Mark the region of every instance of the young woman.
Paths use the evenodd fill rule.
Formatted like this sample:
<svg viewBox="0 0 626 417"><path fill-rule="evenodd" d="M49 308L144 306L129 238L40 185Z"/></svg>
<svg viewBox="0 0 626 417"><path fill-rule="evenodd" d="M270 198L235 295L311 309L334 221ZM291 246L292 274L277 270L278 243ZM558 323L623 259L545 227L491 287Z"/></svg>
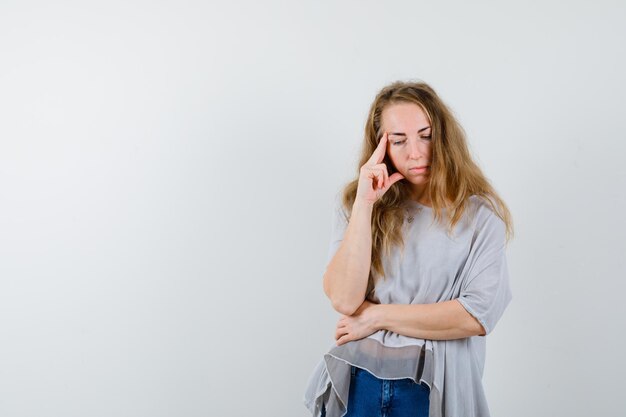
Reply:
<svg viewBox="0 0 626 417"><path fill-rule="evenodd" d="M493 330L511 299L505 249L513 231L509 210L470 155L463 130L450 111L430 86L421 82L396 82L382 89L371 106L367 122L358 176L336 197L331 242L322 286L333 307L342 315L336 326L335 342L313 371L303 402L314 416L338 417L383 416L442 416L485 417L489 412L482 384L485 355L485 336Z"/></svg>

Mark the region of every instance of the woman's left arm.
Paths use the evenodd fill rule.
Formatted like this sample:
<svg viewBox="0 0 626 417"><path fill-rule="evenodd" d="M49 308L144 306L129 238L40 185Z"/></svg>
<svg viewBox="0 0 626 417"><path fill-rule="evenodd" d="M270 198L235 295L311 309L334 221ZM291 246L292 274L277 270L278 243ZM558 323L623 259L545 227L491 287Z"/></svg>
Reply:
<svg viewBox="0 0 626 417"><path fill-rule="evenodd" d="M443 340L456 339L479 335L485 335L485 331L480 322L465 309L458 300L452 300L429 304L371 304L373 321L377 330L384 329L410 337L434 340Z"/></svg>
<svg viewBox="0 0 626 417"><path fill-rule="evenodd" d="M407 336L417 338L435 340L446 340L464 338L479 335L485 335L485 330L478 320L473 316L456 299L430 304L374 304L366 300L353 316L342 316L337 325L335 336L338 345L365 337L375 332L383 329Z"/></svg>

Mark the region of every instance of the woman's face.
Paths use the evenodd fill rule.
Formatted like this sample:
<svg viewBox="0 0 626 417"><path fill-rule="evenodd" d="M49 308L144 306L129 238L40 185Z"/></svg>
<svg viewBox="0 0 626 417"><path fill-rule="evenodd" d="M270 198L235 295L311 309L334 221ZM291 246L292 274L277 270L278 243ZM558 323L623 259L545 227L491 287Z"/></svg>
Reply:
<svg viewBox="0 0 626 417"><path fill-rule="evenodd" d="M418 104L402 102L387 105L383 110L381 116L381 130L388 133L387 153L395 168L404 176L406 181L413 184L417 195L421 195L425 189L430 177L430 167L432 154L431 133L431 125L424 111Z"/></svg>

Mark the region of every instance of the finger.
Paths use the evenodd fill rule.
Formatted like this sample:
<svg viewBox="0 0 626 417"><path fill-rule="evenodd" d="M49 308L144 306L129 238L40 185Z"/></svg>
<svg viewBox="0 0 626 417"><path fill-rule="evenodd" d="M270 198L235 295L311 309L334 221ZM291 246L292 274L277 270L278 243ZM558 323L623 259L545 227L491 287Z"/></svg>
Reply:
<svg viewBox="0 0 626 417"><path fill-rule="evenodd" d="M388 137L386 131L381 138L381 139L377 147L378 155L376 161L377 164L381 163L383 160L386 152L387 142Z"/></svg>
<svg viewBox="0 0 626 417"><path fill-rule="evenodd" d="M339 338L342 335L348 333L347 329L344 327L340 328L338 326L335 330L335 339Z"/></svg>
<svg viewBox="0 0 626 417"><path fill-rule="evenodd" d="M337 329L335 332L335 338L336 340L340 338L342 336L348 334L346 330L344 329Z"/></svg>
<svg viewBox="0 0 626 417"><path fill-rule="evenodd" d="M386 164L383 163L376 165L381 168L380 169L383 175L383 188L386 189L388 188L389 182L389 177Z"/></svg>
<svg viewBox="0 0 626 417"><path fill-rule="evenodd" d="M389 177L389 181L388 185L389 187L398 181L403 179L405 178L401 173L397 172L396 172Z"/></svg>
<svg viewBox="0 0 626 417"><path fill-rule="evenodd" d="M374 172L376 176L376 185L374 188L379 190L385 187L385 170L379 164L377 165L376 165L371 168L372 172Z"/></svg>
<svg viewBox="0 0 626 417"><path fill-rule="evenodd" d="M372 165L380 163L383 159L385 155L386 146L387 140L387 133L385 132L382 136L376 148L369 159L368 164Z"/></svg>
<svg viewBox="0 0 626 417"><path fill-rule="evenodd" d="M341 345L349 341L350 341L350 339L348 333L337 340L337 346Z"/></svg>
<svg viewBox="0 0 626 417"><path fill-rule="evenodd" d="M373 184L372 188L375 190L380 188L380 186L382 179L383 174L381 173L379 169L377 169L370 167L369 169L368 178L372 179L373 183Z"/></svg>

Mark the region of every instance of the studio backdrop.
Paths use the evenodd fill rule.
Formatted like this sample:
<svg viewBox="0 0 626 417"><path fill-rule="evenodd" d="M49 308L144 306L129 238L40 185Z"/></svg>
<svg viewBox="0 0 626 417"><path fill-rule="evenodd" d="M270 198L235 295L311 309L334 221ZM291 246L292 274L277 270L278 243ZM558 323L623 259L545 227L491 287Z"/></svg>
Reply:
<svg viewBox="0 0 626 417"><path fill-rule="evenodd" d="M626 369L622 354L625 280L626 140L624 128L626 4L616 1L469 2L373 1L7 1L0 3L0 366L0 416L9 417L309 416L302 400L307 381L315 365L333 342L337 314L321 289L329 242L333 196L355 175L368 107L380 88L394 80L422 80L430 84L454 112L464 129L479 165L512 211L516 234L507 251L513 300L488 340L484 384L492 416L619 416L626 407L622 377Z"/></svg>

